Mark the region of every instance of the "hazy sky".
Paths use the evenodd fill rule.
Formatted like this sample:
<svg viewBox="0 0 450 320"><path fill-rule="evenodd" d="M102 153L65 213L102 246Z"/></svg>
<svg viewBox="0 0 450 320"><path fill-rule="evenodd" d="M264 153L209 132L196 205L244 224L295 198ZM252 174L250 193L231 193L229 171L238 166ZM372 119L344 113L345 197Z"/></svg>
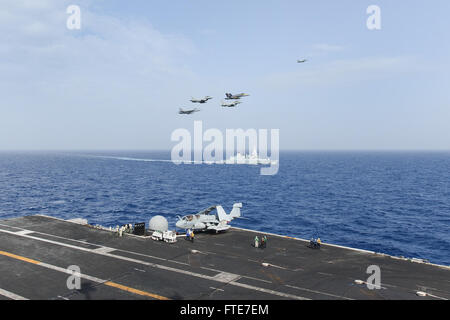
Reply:
<svg viewBox="0 0 450 320"><path fill-rule="evenodd" d="M247 0L243 1L179 0L166 1L132 0L0 0L0 150L30 149L36 150L99 149L170 149L177 143L169 141L172 131L178 128L193 130L193 120L203 120L204 128L280 129L281 149L450 149L450 4L449 0L433 1L319 1ZM219 107L225 92L246 92L251 95L236 109ZM373 3L381 8L381 30L369 31L366 26L367 7ZM68 30L66 8L73 4L81 7L81 30ZM191 116L177 115L179 107L200 107L202 111ZM205 105L193 105L188 99L206 95L215 97ZM307 58L307 63L297 64L296 59Z"/></svg>

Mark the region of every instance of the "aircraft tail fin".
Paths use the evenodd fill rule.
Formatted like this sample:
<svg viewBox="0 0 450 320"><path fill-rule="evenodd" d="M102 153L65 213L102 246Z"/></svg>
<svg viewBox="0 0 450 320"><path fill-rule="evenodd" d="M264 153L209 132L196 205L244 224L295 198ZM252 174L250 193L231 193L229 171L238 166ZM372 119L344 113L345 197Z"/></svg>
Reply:
<svg viewBox="0 0 450 320"><path fill-rule="evenodd" d="M235 203L233 206L232 212L231 210L229 217L230 215L231 219L236 218L241 216L240 208L242 208L242 203Z"/></svg>
<svg viewBox="0 0 450 320"><path fill-rule="evenodd" d="M216 208L219 221L227 221L229 222L235 218L239 217L241 216L240 209L241 207L242 209L242 203L235 203L231 212L229 213L231 214L226 214L226 213L222 206L218 205Z"/></svg>

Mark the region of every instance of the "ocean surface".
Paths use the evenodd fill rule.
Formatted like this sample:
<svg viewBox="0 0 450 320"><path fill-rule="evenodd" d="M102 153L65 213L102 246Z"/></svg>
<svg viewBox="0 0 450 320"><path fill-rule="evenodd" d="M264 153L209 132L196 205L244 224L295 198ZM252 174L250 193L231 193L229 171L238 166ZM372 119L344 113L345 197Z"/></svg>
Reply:
<svg viewBox="0 0 450 320"><path fill-rule="evenodd" d="M168 219L171 227L175 228L176 216L194 213L215 204L221 204L228 213L235 202L243 202L242 212L245 219L235 219L231 225L307 239L318 236L325 242L385 253L398 256L422 258L434 263L450 265L450 152L281 152L279 173L273 176L261 176L258 166L239 165L175 164L169 162L171 152L4 152L0 153L0 219L37 214L44 214L65 219L80 217L88 219L89 223L107 226L148 221L152 216L163 215Z"/></svg>

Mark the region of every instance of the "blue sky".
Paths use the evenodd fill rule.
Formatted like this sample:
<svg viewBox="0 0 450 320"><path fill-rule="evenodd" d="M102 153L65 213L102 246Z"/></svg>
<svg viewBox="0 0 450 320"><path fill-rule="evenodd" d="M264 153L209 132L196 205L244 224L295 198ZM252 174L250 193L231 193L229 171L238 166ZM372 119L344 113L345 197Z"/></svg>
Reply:
<svg viewBox="0 0 450 320"><path fill-rule="evenodd" d="M204 128L280 129L280 145L282 149L318 150L399 150L449 149L450 125L450 44L448 32L450 26L448 1L274 1L197 1L41 0L3 0L0 4L0 150L171 149L175 143L170 141L171 132L179 127L193 130L193 120L203 120ZM382 30L371 31L366 28L366 8L373 3L381 8ZM251 95L236 109L220 108L225 92L247 92ZM194 107L188 99L205 95L215 97L192 116L177 115L178 107ZM82 30L68 30L66 7L72 3L81 7ZM296 59L308 58L306 64L297 64Z"/></svg>

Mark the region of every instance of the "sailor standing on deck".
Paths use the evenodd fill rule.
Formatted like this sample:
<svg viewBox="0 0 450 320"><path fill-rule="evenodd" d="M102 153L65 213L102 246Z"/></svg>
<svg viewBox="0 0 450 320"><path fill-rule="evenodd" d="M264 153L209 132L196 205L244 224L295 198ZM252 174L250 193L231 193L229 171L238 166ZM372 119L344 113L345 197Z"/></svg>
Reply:
<svg viewBox="0 0 450 320"><path fill-rule="evenodd" d="M258 236L255 236L255 239L254 244L255 248L258 248L259 246L259 240Z"/></svg>
<svg viewBox="0 0 450 320"><path fill-rule="evenodd" d="M262 247L265 248L267 244L267 238L265 234L262 238Z"/></svg>
<svg viewBox="0 0 450 320"><path fill-rule="evenodd" d="M194 241L194 234L193 230L191 230L190 237L191 242L193 243Z"/></svg>
<svg viewBox="0 0 450 320"><path fill-rule="evenodd" d="M191 232L191 230L189 229L187 229L186 234L186 240L190 240Z"/></svg>

